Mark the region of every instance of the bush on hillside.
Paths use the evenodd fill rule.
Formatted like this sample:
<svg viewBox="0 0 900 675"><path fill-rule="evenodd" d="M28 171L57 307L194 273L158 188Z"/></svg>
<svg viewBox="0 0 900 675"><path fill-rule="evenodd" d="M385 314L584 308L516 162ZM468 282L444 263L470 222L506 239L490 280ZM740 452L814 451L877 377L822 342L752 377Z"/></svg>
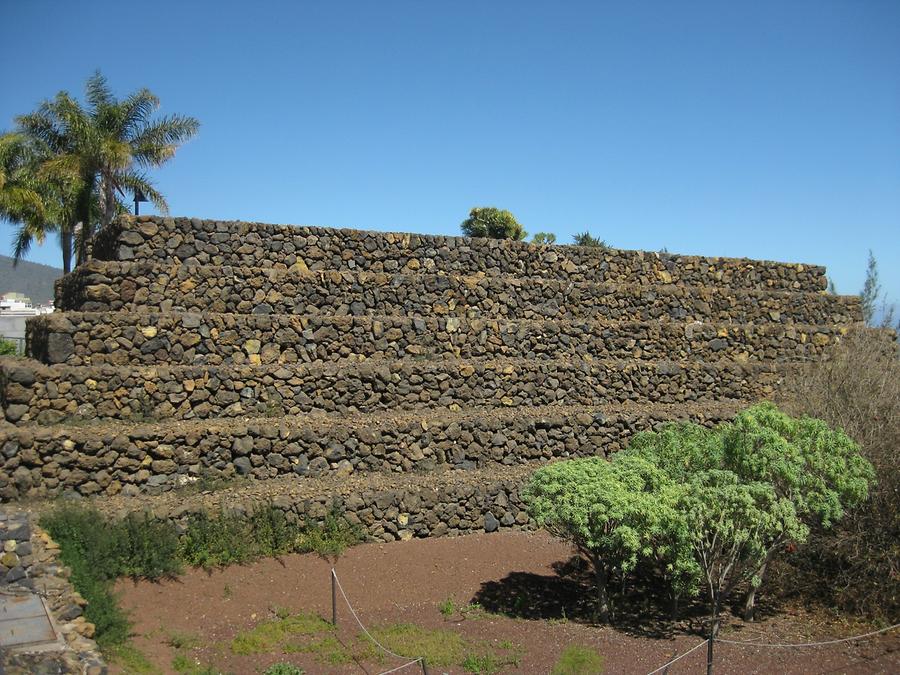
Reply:
<svg viewBox="0 0 900 675"><path fill-rule="evenodd" d="M462 222L461 227L464 236L500 239L523 240L527 235L527 233L511 212L493 207L476 207L471 210L467 219Z"/></svg>
<svg viewBox="0 0 900 675"><path fill-rule="evenodd" d="M893 621L900 619L900 451L900 350L892 332L860 328L850 332L830 352L827 360L786 379L783 406L795 414L806 414L823 419L831 426L842 429L860 445L862 453L875 467L878 481L871 489L869 501L852 510L833 530L814 529L808 544L801 549L778 577L783 591L813 596L835 607Z"/></svg>

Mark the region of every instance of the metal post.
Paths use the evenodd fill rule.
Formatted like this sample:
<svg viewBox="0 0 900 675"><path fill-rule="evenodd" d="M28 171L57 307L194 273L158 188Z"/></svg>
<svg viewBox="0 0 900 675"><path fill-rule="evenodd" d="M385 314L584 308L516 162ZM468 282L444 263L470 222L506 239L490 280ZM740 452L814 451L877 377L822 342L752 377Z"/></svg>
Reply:
<svg viewBox="0 0 900 675"><path fill-rule="evenodd" d="M332 607L332 622L333 626L337 627L336 592L336 576L333 568L331 571L331 585Z"/></svg>

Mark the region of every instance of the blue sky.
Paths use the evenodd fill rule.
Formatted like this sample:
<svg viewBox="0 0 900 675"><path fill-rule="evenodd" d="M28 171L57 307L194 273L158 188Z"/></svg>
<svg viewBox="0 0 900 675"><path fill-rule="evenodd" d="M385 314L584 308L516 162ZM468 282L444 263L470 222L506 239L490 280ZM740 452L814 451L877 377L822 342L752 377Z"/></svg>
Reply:
<svg viewBox="0 0 900 675"><path fill-rule="evenodd" d="M176 215L453 234L472 205L493 205L510 209L530 232L554 231L563 243L585 228L617 247L712 255L743 256L826 264L841 293L860 290L869 247L879 259L883 287L894 300L900 300L900 6L896 0L705 2L184 2L58 2L1 0L6 58L0 60L0 129L62 88L80 94L85 78L99 67L120 95L146 85L163 99L161 112L192 114L202 121L200 135L154 176ZM59 265L56 245L34 250L31 260ZM11 227L2 225L3 250L8 253Z"/></svg>

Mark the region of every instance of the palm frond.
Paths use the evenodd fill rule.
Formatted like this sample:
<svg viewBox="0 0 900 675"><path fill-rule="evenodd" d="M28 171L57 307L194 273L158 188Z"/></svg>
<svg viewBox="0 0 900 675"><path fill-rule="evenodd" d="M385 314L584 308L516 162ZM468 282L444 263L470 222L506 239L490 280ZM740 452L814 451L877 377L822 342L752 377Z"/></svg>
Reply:
<svg viewBox="0 0 900 675"><path fill-rule="evenodd" d="M109 105L114 101L112 92L105 77L98 68L88 79L85 86L85 98L87 102L94 111L98 111Z"/></svg>
<svg viewBox="0 0 900 675"><path fill-rule="evenodd" d="M142 128L132 141L135 159L141 164L147 166L158 166L174 156L176 146L189 140L198 132L200 124L195 118L186 116L172 115L163 118Z"/></svg>

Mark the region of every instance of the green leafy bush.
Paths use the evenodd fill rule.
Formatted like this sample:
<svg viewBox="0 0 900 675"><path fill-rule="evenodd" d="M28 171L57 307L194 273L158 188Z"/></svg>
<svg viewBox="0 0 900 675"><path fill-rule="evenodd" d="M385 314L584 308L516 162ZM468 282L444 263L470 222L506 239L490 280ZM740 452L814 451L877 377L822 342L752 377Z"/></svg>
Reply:
<svg viewBox="0 0 900 675"><path fill-rule="evenodd" d="M462 222L461 229L465 236L500 239L523 240L528 234L515 218L511 212L493 207L476 207L471 210L467 219Z"/></svg>
<svg viewBox="0 0 900 675"><path fill-rule="evenodd" d="M707 590L714 633L721 604L740 586L749 586L744 609L751 617L756 594L771 560L784 549L805 541L813 525L828 527L841 518L845 509L863 502L873 475L870 464L860 456L858 446L841 431L832 429L818 419L790 417L768 402L744 410L733 422L711 429L691 424L674 424L635 436L628 449L614 454L608 462L599 457L559 462L537 470L522 493L535 520L550 531L571 541L591 563L596 574L598 616L606 622L611 614L606 586L613 577L623 578L640 563L658 565L676 598L701 586Z"/></svg>
<svg viewBox="0 0 900 675"><path fill-rule="evenodd" d="M17 348L16 344L12 341L0 338L0 356L13 356L17 355Z"/></svg>

